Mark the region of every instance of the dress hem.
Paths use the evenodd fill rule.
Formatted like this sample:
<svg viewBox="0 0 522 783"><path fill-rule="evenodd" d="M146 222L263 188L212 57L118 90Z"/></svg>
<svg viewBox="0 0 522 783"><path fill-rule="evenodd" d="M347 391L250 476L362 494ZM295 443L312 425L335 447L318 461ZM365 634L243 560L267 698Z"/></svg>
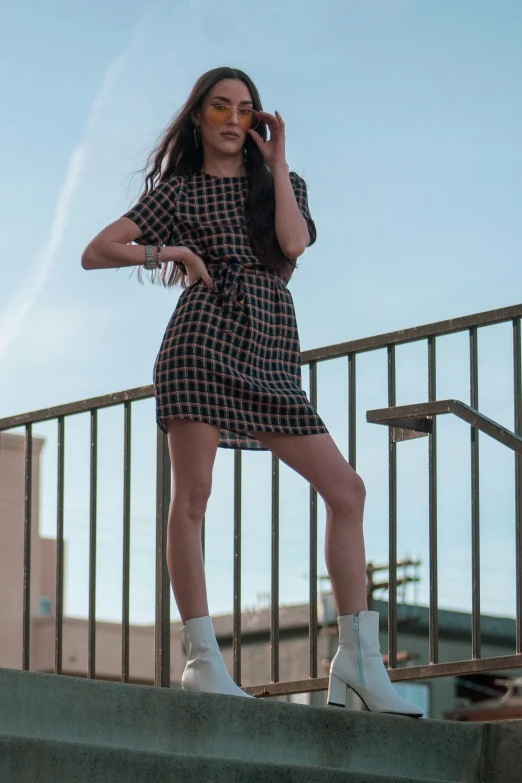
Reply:
<svg viewBox="0 0 522 783"><path fill-rule="evenodd" d="M165 423L166 420L175 418L193 420L198 421L219 427L220 430L234 433L237 438L260 444L262 448L244 445L245 449L257 450L268 449L261 442L248 434L249 431L272 432L283 434L305 435L314 434L327 434L329 431L325 425L307 425L306 428L287 425L253 425L247 424L243 427L241 423L234 426L214 417L202 416L197 416L193 414L174 414L158 417L156 419L158 427L167 435L167 429ZM231 443L223 443L221 439L217 447L226 448L243 448L239 445Z"/></svg>

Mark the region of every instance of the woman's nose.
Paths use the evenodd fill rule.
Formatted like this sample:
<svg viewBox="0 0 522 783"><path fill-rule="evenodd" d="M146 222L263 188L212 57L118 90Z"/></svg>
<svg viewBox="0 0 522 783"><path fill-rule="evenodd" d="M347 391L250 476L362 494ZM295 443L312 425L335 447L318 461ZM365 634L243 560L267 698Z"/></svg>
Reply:
<svg viewBox="0 0 522 783"><path fill-rule="evenodd" d="M229 120L229 123L235 124L239 124L238 120L239 116L239 111L236 107L231 107L231 116Z"/></svg>

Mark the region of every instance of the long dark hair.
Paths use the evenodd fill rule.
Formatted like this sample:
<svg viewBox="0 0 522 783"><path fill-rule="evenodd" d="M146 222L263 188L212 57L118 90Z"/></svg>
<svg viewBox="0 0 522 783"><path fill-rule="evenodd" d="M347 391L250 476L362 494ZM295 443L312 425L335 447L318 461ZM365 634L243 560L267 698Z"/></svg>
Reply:
<svg viewBox="0 0 522 783"><path fill-rule="evenodd" d="M196 146L193 130L192 112L200 108L207 94L216 83L225 78L241 79L250 91L254 109L263 111L257 88L247 74L240 70L228 67L218 67L203 74L196 82L186 102L162 134L148 158L146 166L141 171L152 166L145 178L145 189L139 197L139 201L159 184L175 175L190 175L200 170L203 164L203 145ZM250 243L253 252L260 262L279 271L288 281L297 265L296 259L289 259L282 252L275 233L275 197L273 176L254 140L248 133L244 144L245 168L248 184L248 193L245 203L245 215ZM160 282L165 286L173 286L181 281L186 288L184 263L176 262L171 264L163 264L159 278L152 277L152 282ZM267 138L267 125L260 122L256 130L265 142ZM141 282L142 265L138 266L138 278Z"/></svg>

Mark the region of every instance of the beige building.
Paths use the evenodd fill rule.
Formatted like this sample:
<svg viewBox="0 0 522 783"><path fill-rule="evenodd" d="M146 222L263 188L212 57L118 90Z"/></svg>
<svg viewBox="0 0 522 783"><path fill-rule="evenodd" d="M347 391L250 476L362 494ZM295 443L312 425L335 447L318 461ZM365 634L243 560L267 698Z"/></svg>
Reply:
<svg viewBox="0 0 522 783"><path fill-rule="evenodd" d="M0 616L0 667L22 669L24 513L25 486L24 481L25 439L18 435L0 432L0 595L2 600ZM44 440L33 437L30 646L30 667L31 671L54 672L56 540L39 536L39 457ZM396 686L404 697L422 707L427 717L440 718L450 711L465 707L481 698L492 698L495 677L507 677L507 671L478 676L435 678L421 682ZM306 605L280 606L280 681L305 679L309 677L308 636L309 609ZM270 683L270 609L261 607L242 614L242 686ZM414 664L428 663L428 611L426 607L399 606L398 652L401 658ZM470 656L470 619L468 614L441 610L439 620L440 661L467 660ZM121 680L121 624L97 621L96 626L96 678L117 681ZM85 619L63 617L63 674L84 677L87 672L88 624ZM154 681L154 627L133 625L130 629L130 682L151 685ZM318 677L325 677L338 643L335 607L332 593L321 593L319 600ZM515 622L509 618L482 617L482 656L500 656L514 653ZM185 660L179 621L171 624L171 687L179 687ZM233 619L231 615L213 616L214 627L228 669L232 673L232 643ZM326 702L326 691L273 697L323 706ZM387 651L387 603L375 602L374 608L380 612L382 621L381 651ZM354 697L351 707L360 708L359 700ZM64 558L68 550L64 541Z"/></svg>

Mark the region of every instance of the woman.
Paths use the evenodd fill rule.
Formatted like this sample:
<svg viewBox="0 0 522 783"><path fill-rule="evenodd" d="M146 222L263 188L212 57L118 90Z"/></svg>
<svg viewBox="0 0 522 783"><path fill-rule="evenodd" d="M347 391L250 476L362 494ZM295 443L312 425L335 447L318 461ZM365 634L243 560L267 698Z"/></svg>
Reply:
<svg viewBox="0 0 522 783"><path fill-rule="evenodd" d="M367 611L366 569L363 533L364 484L340 452L301 386L300 349L292 296L286 285L304 249L315 241L316 229L308 208L306 183L285 162L285 125L280 114L263 112L257 88L241 70L224 67L205 72L152 154L155 163L146 178L147 186L136 206L98 233L81 255L84 269L138 266L140 283L141 265L152 270L152 281L171 287L180 281L183 291L166 330L153 370L157 423L167 435L174 482L168 522L167 562L174 593L183 624L182 635L188 659L182 678L182 688L251 697L232 681L220 652L208 608L200 531L211 488L213 466L217 447L269 450L309 481L323 498L327 511L325 554L339 617L340 645L330 669L328 703L345 706L347 687L352 687L370 710L419 716L422 712L398 697L387 675L379 649L377 612Z"/></svg>

